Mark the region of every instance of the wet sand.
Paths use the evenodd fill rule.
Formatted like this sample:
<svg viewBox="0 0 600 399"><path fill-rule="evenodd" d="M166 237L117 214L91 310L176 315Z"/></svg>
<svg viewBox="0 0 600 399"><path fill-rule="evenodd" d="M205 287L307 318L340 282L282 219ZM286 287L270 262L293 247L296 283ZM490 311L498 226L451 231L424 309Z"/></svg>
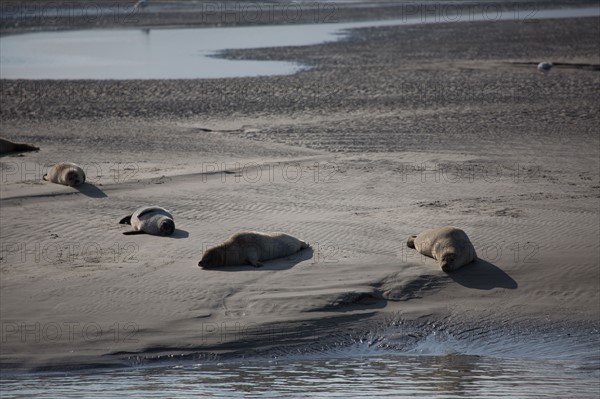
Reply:
<svg viewBox="0 0 600 399"><path fill-rule="evenodd" d="M13 0L2 8L3 14L0 20L0 33L5 34L54 30L123 27L128 28L185 27L244 26L256 25L321 23L418 17L427 20L440 20L447 19L452 22L483 12L493 21L500 14L513 14L520 19L525 19L537 11L551 8L597 6L594 2L587 0L574 0L567 3L560 0L530 0L525 3L517 2L473 1L445 2L427 0L416 2L399 2L394 0L348 1L337 2L329 1L300 0L293 2L263 1L240 1L226 0L221 1L203 0L188 1L182 0L150 0L145 7L134 8L135 1L117 0L106 3L83 0L77 2L61 0Z"/></svg>
<svg viewBox="0 0 600 399"><path fill-rule="evenodd" d="M2 157L0 306L2 322L1 367L34 369L127 365L182 355L196 358L310 348L348 341L392 323L439 323L468 331L475 323L489 330L507 326L570 330L598 328L600 296L598 201L600 194L598 122L598 71L564 64L545 76L534 69L537 62L548 60L570 64L599 64L598 23L594 17L521 23L514 21L357 29L347 40L318 46L227 52L226 57L299 60L314 67L292 76L186 81L2 81L2 137L40 147L40 152ZM314 248L256 269L249 266L207 271L196 266L204 249L243 229L287 232L309 241ZM445 274L431 261L406 248L407 236L441 225L454 225L468 232L481 260L455 273ZM173 237L125 236L118 220L142 204L158 204L173 212L178 230ZM63 160L77 162L87 170L89 184L77 190L41 181L45 166Z"/></svg>

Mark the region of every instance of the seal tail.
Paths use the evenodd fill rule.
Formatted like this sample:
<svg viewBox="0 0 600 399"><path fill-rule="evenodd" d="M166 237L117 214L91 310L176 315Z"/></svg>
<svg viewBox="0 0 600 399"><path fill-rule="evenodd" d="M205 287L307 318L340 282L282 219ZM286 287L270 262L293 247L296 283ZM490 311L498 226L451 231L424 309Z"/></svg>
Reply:
<svg viewBox="0 0 600 399"><path fill-rule="evenodd" d="M302 241L301 242L301 249L311 248L311 246L308 242Z"/></svg>
<svg viewBox="0 0 600 399"><path fill-rule="evenodd" d="M410 248L415 249L414 239L418 236L414 235L410 237L409 237L407 241L407 246Z"/></svg>
<svg viewBox="0 0 600 399"><path fill-rule="evenodd" d="M15 143L15 151L21 152L30 151L39 151L40 148L31 145L20 143Z"/></svg>
<svg viewBox="0 0 600 399"><path fill-rule="evenodd" d="M121 219L119 223L122 224L131 224L131 219L132 215L129 215Z"/></svg>

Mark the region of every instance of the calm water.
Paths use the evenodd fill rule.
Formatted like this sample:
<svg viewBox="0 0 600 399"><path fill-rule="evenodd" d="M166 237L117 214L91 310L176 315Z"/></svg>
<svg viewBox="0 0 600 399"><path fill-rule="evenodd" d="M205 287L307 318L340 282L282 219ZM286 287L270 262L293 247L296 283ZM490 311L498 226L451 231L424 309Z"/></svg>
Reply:
<svg viewBox="0 0 600 399"><path fill-rule="evenodd" d="M330 345L305 351L285 353L285 348L268 356L241 360L168 362L157 367L139 366L105 372L34 374L2 376L2 398L114 398L125 397L148 398L209 398L216 397L239 398L302 398L306 397L343 398L364 398L383 397L406 398L598 398L600 394L600 352L597 329L578 329L547 332L521 330L497 333L471 328L450 334L440 329L421 333L428 328L396 328L384 334L358 340L349 346Z"/></svg>
<svg viewBox="0 0 600 399"><path fill-rule="evenodd" d="M302 65L290 62L269 61L227 60L214 56L225 49L247 49L263 47L301 46L338 40L346 35L348 29L368 27L447 22L514 20L522 21L544 18L592 16L600 16L600 7L592 8L530 11L524 10L502 12L492 7L486 14L474 14L460 8L450 9L442 14L426 14L393 20L346 23L327 23L308 25L285 25L217 28L87 30L22 34L0 37L0 78L10 79L182 79L238 77L291 74L303 69Z"/></svg>

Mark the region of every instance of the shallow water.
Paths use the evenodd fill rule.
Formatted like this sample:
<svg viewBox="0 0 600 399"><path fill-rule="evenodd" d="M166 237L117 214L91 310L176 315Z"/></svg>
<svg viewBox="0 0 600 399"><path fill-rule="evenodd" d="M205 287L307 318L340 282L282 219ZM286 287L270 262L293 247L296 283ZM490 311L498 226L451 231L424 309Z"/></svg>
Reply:
<svg viewBox="0 0 600 399"><path fill-rule="evenodd" d="M284 348L267 356L222 361L214 360L171 361L154 366L136 366L126 369L98 372L4 375L0 386L3 398L115 398L119 397L164 398L226 397L231 398L298 398L302 397L353 398L393 397L398 398L557 398L562 397L597 398L600 393L600 353L597 329L564 329L547 332L518 329L499 332L475 328L462 329L449 333L445 327L423 325L391 327L385 334L374 334L347 345L332 344L292 350Z"/></svg>
<svg viewBox="0 0 600 399"><path fill-rule="evenodd" d="M545 18L593 16L600 16L600 7L589 8L533 11L523 10L509 12L494 8L483 14L475 14L459 8L450 9L442 14L425 14L392 20L345 23L327 23L308 25L287 25L211 28L165 29L116 29L31 33L0 37L0 77L7 79L180 79L241 77L292 74L306 67L294 62L271 61L229 60L214 56L225 49L246 49L266 47L300 46L311 45L338 40L346 36L348 29L368 27L448 22L514 20L522 21Z"/></svg>
<svg viewBox="0 0 600 399"><path fill-rule="evenodd" d="M43 376L26 379L8 379L2 383L2 398L116 398L120 397L159 398L175 397L180 398L215 397L242 398L288 398L311 397L346 398L400 397L465 398L555 398L564 397L597 398L600 390L597 373L579 370L575 364L548 361L544 362L506 360L460 355L414 357L400 356L344 357L339 358L286 361L232 363L137 369L95 374Z"/></svg>

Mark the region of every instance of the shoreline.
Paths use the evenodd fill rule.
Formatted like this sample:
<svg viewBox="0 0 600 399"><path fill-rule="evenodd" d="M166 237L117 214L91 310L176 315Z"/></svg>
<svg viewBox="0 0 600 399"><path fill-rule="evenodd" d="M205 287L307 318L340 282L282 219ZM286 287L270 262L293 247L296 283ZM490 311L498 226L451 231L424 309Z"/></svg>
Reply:
<svg viewBox="0 0 600 399"><path fill-rule="evenodd" d="M271 50L276 54L278 49L309 47L322 44L349 41L348 37L359 29L375 29L393 26L429 25L453 23L495 23L506 21L522 24L532 24L542 20L574 18L600 18L600 7L551 9L532 11L521 10L522 18L517 15L501 15L493 20L484 12L452 20L433 18L426 19L415 17L400 19L389 19L354 22L304 25L291 24L217 29L205 31L197 29L183 37L181 29L157 30L150 40L150 29L142 29L144 39L124 29L118 32L125 45L113 41L117 31L113 31L107 36L107 30L90 30L73 36L72 32L67 35L38 34L35 40L46 40L46 47L60 46L61 41L75 41L77 52L82 57L88 49L80 44L90 41L100 49L107 45L113 47L110 51L100 50L92 56L96 61L86 67L76 66L65 71L65 67L76 55L59 54L54 61L55 65L47 65L43 68L34 66L52 55L41 48L36 49L33 36L16 40L5 38L3 44L15 59L29 59L31 53L41 52L29 62L35 65L20 72L21 66L8 63L4 65L4 78L13 81L69 80L74 81L97 80L101 81L150 80L184 80L287 76L310 70L311 65L294 60L290 61L278 60L276 55L261 62L251 55L244 57L244 52L255 50ZM555 62L554 66L600 70L600 64ZM179 65L162 61L154 55L166 51L172 51L171 57L180 59ZM200 38L209 43L215 40L220 44L197 48L191 56L189 48L197 46ZM253 40L240 46L239 39L231 40L235 36L254 36ZM180 40L181 49L164 46L169 40ZM297 40L302 33L301 29L312 29L309 39ZM117 61L113 55L126 51L132 54ZM525 61L512 64L536 65L537 62ZM97 63L104 64L105 68L99 69ZM106 56L109 61L97 61ZM228 38L223 41L219 39L222 35ZM290 38L282 41L281 36Z"/></svg>
<svg viewBox="0 0 600 399"><path fill-rule="evenodd" d="M565 66L542 76L531 66L511 64L549 58L554 61L599 63L595 18L519 24L513 22L371 28L355 31L347 40L310 47L236 51L231 57L303 59L316 67L291 76L190 81L2 81L2 137L40 146L40 152L2 158L2 261L0 265L3 338L1 370L60 368L75 360L78 369L137 356L171 355L173 350L211 353L230 350L243 353L304 340L318 345L364 334L394 321L434 323L461 331L478 323L488 332L503 324L517 332L531 325L563 332L570 327L597 331L600 315L597 208L600 192L597 94L598 72ZM313 256L271 261L261 271L245 267L206 272L196 266L203 247L244 228L285 231L314 243ZM433 261L405 251L405 238L423 229L450 223L467 231L483 261L447 275ZM172 238L135 236L124 241L117 220L146 199L173 210L178 228L188 234ZM38 182L42 166L65 158L86 165L92 184L82 191ZM278 334L241 340L226 332L228 343L216 346L222 325L282 326ZM87 328L93 339L71 339L67 327ZM289 336L308 323L310 333ZM136 342L123 341L133 332Z"/></svg>
<svg viewBox="0 0 600 399"><path fill-rule="evenodd" d="M483 12L490 13L493 17L499 12L511 12L526 19L528 15L521 15L522 5L518 2L503 3L484 1L476 3L465 1L448 4L433 0L422 1L418 3L400 4L391 1L338 3L330 2L302 2L280 5L275 2L265 2L259 1L246 4L228 0L217 2L204 0L196 3L191 7L181 0L165 1L153 1L148 8L133 10L130 2L114 1L105 10L89 0L83 0L77 3L67 2L64 8L59 7L62 2L52 2L48 5L42 0L20 0L13 2L3 10L7 15L0 20L0 35L43 31L100 28L124 28L129 27L137 29L150 28L256 26L264 25L337 23L375 20L399 18L448 19L452 23L455 13L470 15ZM530 10L546 10L555 7L566 7L564 1L531 0L526 3ZM587 6L597 7L597 3L589 0L579 0L568 4L568 8L581 8ZM76 9L83 15L77 15Z"/></svg>
<svg viewBox="0 0 600 399"><path fill-rule="evenodd" d="M595 344L600 333L600 324L596 321L553 321L549 326L547 320L527 319L516 320L508 328L504 323L488 319L457 322L446 314L434 319L431 315L414 318L395 318L396 313L391 312L386 314L355 316L344 322L343 317L326 321L313 319L262 325L256 330L236 330L231 326L221 325L210 333L224 340L209 347L202 346L194 347L162 346L150 347L143 351L121 351L90 357L71 358L67 361L54 361L33 366L30 362L26 367L20 362L11 363L4 361L1 370L6 378L18 378L32 376L51 376L57 373L70 373L81 374L144 368L151 369L177 366L216 365L223 363L254 363L284 361L290 357L294 358L303 357L307 359L329 353L335 357L353 356L352 351L358 344L372 348L375 353L359 356L439 356L435 353L419 354L415 351L419 345L436 336L442 340L449 340L454 346L472 347L471 351L454 353L458 355L504 360L510 359L568 362L592 369L596 367L599 354ZM557 349L540 343L539 338L551 342L561 342L565 349L572 351L567 354ZM502 353L497 346L500 342L507 346L508 353ZM364 328L364 323L369 323L370 328ZM244 342L247 347L241 347L239 342ZM344 327L345 331L339 332L340 326ZM475 350L474 345L481 346ZM237 337L230 340L226 337Z"/></svg>

